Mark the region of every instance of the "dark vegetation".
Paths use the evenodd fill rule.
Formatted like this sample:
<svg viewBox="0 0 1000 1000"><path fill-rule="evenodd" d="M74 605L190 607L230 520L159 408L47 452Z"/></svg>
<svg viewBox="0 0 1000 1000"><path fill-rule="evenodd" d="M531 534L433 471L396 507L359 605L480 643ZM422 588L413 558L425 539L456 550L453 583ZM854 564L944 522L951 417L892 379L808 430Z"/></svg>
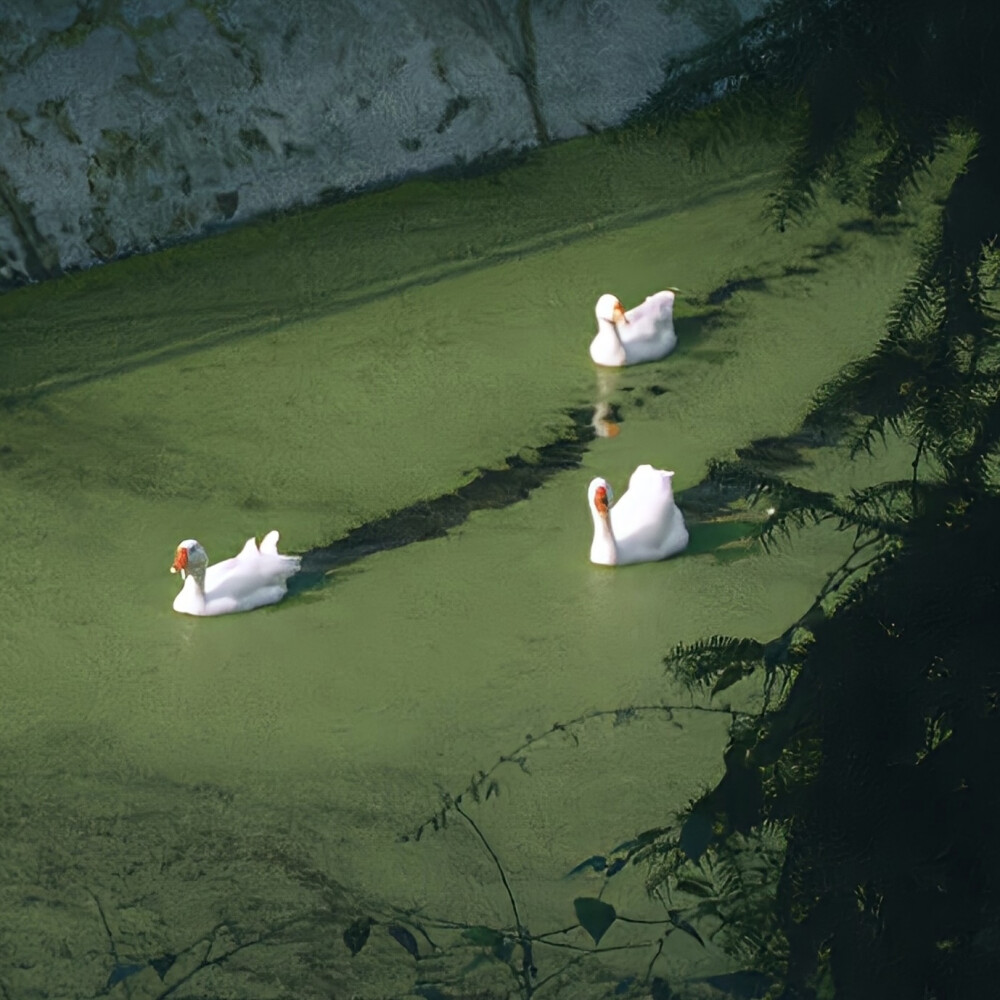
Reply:
<svg viewBox="0 0 1000 1000"><path fill-rule="evenodd" d="M722 132L748 106L774 102L797 115L800 132L770 206L778 232L808 211L821 187L860 203L876 223L896 213L901 194L958 135L973 151L942 204L939 229L922 249L918 270L900 297L874 353L841 373L814 401L805 430L835 434L850 453L879 448L886 435L898 435L912 448L912 477L841 497L803 489L751 451L713 466L712 479L776 509L759 534L764 545L807 524L830 520L855 536L854 552L802 619L770 643L721 635L669 653L666 667L716 699L745 676L762 678L767 700L759 716L734 720L724 779L631 860L649 862L649 889L687 901L694 926L714 925L717 942L755 978L754 995L777 997L965 998L995 995L1000 977L1000 867L996 858L1000 794L992 769L1000 742L1000 661L995 652L996 607L1000 591L1000 492L997 487L1000 409L996 297L1000 219L1000 74L995 70L1000 7L990 0L776 0L763 16L706 53L693 72L676 71L640 118L648 125L683 112Z"/></svg>

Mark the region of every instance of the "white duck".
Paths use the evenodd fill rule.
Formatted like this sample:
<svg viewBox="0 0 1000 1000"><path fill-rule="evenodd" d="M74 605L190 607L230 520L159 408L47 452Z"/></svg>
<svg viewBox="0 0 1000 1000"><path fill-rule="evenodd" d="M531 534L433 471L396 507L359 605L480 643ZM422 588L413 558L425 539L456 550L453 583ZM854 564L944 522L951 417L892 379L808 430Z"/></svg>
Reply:
<svg viewBox="0 0 1000 1000"><path fill-rule="evenodd" d="M171 573L180 572L185 584L173 602L173 609L178 612L198 616L211 616L245 611L280 601L287 592L287 579L300 569L301 557L278 554L277 547L279 533L275 530L265 535L258 548L255 538L249 538L239 554L209 567L207 553L200 543L192 538L182 541L177 548L174 561L170 569Z"/></svg>
<svg viewBox="0 0 1000 1000"><path fill-rule="evenodd" d="M591 563L612 566L660 560L676 554L688 546L689 536L682 513L675 504L672 487L673 472L655 469L649 464L637 466L630 479L628 489L611 508L613 494L606 480L599 477L592 480L588 489L588 500L594 522L594 536L590 552Z"/></svg>
<svg viewBox="0 0 1000 1000"><path fill-rule="evenodd" d="M626 313L618 298L610 294L603 294L594 306L599 330L590 345L590 354L594 362L604 366L615 367L657 360L667 355L676 345L677 339L673 323L674 291L664 290L647 297L644 301Z"/></svg>

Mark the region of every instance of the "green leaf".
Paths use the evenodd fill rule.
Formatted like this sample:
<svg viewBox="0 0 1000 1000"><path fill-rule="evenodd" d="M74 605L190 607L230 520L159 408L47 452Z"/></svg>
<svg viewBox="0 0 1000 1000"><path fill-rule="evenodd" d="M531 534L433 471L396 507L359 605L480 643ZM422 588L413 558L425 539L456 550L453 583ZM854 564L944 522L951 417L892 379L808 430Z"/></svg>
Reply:
<svg viewBox="0 0 1000 1000"><path fill-rule="evenodd" d="M416 959L420 958L418 946L416 940L411 932L406 928L399 925L392 925L387 928L388 933L395 940Z"/></svg>
<svg viewBox="0 0 1000 1000"><path fill-rule="evenodd" d="M514 946L514 942L502 933L487 926L477 925L464 929L462 933L467 940L474 944L488 949L492 957L502 962L509 962Z"/></svg>
<svg viewBox="0 0 1000 1000"><path fill-rule="evenodd" d="M677 881L676 888L680 891L706 899L713 897L714 893L712 886L700 879L681 877Z"/></svg>
<svg viewBox="0 0 1000 1000"><path fill-rule="evenodd" d="M705 942L693 925L682 917L679 911L675 910L669 910L668 916L673 926L692 937L705 948Z"/></svg>
<svg viewBox="0 0 1000 1000"><path fill-rule="evenodd" d="M363 917L355 920L343 933L343 940L353 956L359 953L368 940L371 928L374 922L371 917Z"/></svg>
<svg viewBox="0 0 1000 1000"><path fill-rule="evenodd" d="M177 956L171 954L167 954L157 958L149 960L149 965L154 969L161 980L162 981L169 970L173 965L176 960Z"/></svg>
<svg viewBox="0 0 1000 1000"><path fill-rule="evenodd" d="M575 899L573 904L578 921L597 944L616 919L617 915L613 906L593 897L580 897Z"/></svg>
<svg viewBox="0 0 1000 1000"><path fill-rule="evenodd" d="M463 929L462 935L473 944L493 949L501 947L503 943L503 936L500 932L485 926L477 925Z"/></svg>

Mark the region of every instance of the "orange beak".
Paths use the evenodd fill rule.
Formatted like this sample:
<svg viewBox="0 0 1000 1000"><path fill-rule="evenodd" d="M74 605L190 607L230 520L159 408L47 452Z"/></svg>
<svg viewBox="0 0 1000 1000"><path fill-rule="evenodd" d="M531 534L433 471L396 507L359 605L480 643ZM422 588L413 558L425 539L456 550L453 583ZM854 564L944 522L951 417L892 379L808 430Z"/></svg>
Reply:
<svg viewBox="0 0 1000 1000"><path fill-rule="evenodd" d="M607 489L600 485L595 491L594 500L595 509L603 516L607 516L609 510Z"/></svg>
<svg viewBox="0 0 1000 1000"><path fill-rule="evenodd" d="M185 570L188 564L188 552L186 548L182 547L178 547L173 563L170 569L171 574L180 571Z"/></svg>
<svg viewBox="0 0 1000 1000"><path fill-rule="evenodd" d="M620 302L615 305L613 312L613 321L616 322L628 323L624 310Z"/></svg>

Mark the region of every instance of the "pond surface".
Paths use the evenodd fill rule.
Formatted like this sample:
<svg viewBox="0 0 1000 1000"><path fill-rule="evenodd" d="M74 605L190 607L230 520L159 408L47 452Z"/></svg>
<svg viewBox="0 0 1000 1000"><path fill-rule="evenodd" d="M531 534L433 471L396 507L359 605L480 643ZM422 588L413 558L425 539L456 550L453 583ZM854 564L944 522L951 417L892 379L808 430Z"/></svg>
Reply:
<svg viewBox="0 0 1000 1000"><path fill-rule="evenodd" d="M761 216L777 153L763 142L704 161L686 160L657 138L598 138L559 146L491 177L425 181L9 294L0 301L7 353L0 371L0 501L6 570L0 579L3 823L0 997L408 996L466 996L455 981L500 997L515 986L506 964L466 932L463 950L434 953L430 939L399 930L436 919L441 938L464 927L510 928L517 917L537 934L574 925L573 898L598 894L599 876L570 869L670 817L721 774L730 711L755 703L756 691L736 689L723 705L699 701L663 676L661 659L674 645L717 633L771 638L803 611L848 546L834 531L813 531L773 553L719 547L740 529L692 521L692 550L675 560L614 571L589 565L588 481L599 473L621 491L639 462L675 469L677 491L698 483L709 462L758 437L794 432L819 384L878 340L881 320L908 276L930 196L915 197L902 221L880 233L856 224L852 207L823 203L806 225L776 235ZM314 574L280 605L248 614L200 621L171 612L178 581L167 572L177 541L196 536L217 560L277 527L283 551L309 553ZM599 373L587 356L597 294L613 290L628 306L663 286L678 286L676 354L640 369ZM496 496L431 540L399 545L390 514L459 492L482 471L530 466L566 438L571 457L513 504L499 474ZM656 949L587 954L537 946L539 995L601 996L611 977L645 972ZM678 934L656 961L674 979L719 970L721 957ZM644 897L639 871L604 891L619 912L654 920L664 912ZM478 805L469 794L441 831L428 822L481 771L498 783ZM351 560L330 556L351 531L382 523L377 550ZM588 440L586 416L599 403L617 409L620 434ZM352 958L342 934L360 916L376 918L370 942ZM865 471L832 463L824 489L840 489ZM618 923L601 946L656 940ZM586 950L594 944L579 930L563 940Z"/></svg>

